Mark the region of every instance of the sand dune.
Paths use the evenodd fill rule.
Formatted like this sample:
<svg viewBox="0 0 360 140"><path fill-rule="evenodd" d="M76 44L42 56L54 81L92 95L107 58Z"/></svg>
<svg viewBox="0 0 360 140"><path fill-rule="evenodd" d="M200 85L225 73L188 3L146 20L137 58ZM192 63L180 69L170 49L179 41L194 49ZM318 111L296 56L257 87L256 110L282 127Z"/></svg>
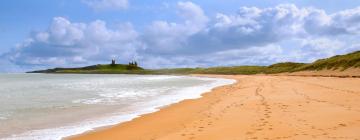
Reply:
<svg viewBox="0 0 360 140"><path fill-rule="evenodd" d="M133 120L113 127L100 130L71 138L77 140L99 139L144 140L182 140L186 139L207 140L229 140L258 139L266 140L269 139L296 139L300 140L311 139L360 139L360 78L307 77L283 76L211 76L214 77L223 77L237 79L237 83L233 85L216 88L212 92L204 94L203 98L192 100L187 100L162 109L155 113L149 114Z"/></svg>

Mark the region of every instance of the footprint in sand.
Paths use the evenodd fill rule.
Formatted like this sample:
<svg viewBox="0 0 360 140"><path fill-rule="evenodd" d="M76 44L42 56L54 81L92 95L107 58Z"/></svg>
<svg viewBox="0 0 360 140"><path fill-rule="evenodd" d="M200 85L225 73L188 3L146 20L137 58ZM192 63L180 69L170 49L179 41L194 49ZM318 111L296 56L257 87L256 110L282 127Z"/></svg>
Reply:
<svg viewBox="0 0 360 140"><path fill-rule="evenodd" d="M247 135L251 135L255 132L248 132L244 133Z"/></svg>
<svg viewBox="0 0 360 140"><path fill-rule="evenodd" d="M347 125L342 123L340 124L339 125L339 126L344 127L348 126Z"/></svg>

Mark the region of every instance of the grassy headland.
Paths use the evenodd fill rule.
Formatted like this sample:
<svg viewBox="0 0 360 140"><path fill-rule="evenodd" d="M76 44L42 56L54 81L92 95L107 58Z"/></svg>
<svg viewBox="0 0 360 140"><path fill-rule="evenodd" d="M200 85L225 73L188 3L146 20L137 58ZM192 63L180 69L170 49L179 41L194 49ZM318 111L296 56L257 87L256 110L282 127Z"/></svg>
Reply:
<svg viewBox="0 0 360 140"><path fill-rule="evenodd" d="M44 70L34 71L28 72L31 73L73 73L92 74L141 74L145 72L146 70L143 69L143 68L136 66L121 64L113 64L115 65L109 64L97 64L99 65L95 65L77 68L57 68Z"/></svg>
<svg viewBox="0 0 360 140"><path fill-rule="evenodd" d="M331 70L338 70L343 71L349 68L360 68L360 51L356 51L345 55L339 55L324 59L320 59L312 63L299 63L289 62L279 63L268 66L241 66L221 67L199 68L183 68L161 69L145 69L137 66L131 65L120 64L110 65L96 65L78 68L59 68L28 72L31 73L71 73L94 74L225 74L243 74L247 75L254 74L272 74L288 72L308 71Z"/></svg>

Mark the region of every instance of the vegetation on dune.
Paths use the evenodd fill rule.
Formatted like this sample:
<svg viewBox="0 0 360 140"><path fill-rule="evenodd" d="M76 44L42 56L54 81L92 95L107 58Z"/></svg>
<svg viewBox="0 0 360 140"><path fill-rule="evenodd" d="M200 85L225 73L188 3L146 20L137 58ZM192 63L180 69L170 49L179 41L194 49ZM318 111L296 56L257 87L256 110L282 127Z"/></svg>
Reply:
<svg viewBox="0 0 360 140"><path fill-rule="evenodd" d="M236 74L243 74L247 75L254 74L263 73L266 68L265 66L235 66L231 67L216 67L210 68L198 69L194 71L194 73L201 74Z"/></svg>
<svg viewBox="0 0 360 140"><path fill-rule="evenodd" d="M265 67L263 66L236 66L234 67L221 67L203 68L181 68L167 69L163 69L151 70L151 73L156 74L254 74L262 72Z"/></svg>
<svg viewBox="0 0 360 140"><path fill-rule="evenodd" d="M285 62L283 63L279 63L271 65L267 67L264 73L270 74L275 73L289 72L293 72L296 71L297 68L302 67L306 65L305 63L297 63L289 62Z"/></svg>
<svg viewBox="0 0 360 140"><path fill-rule="evenodd" d="M170 69L162 69L148 70L148 72L146 73L151 74L193 74L195 70L196 71L197 69L201 69L199 68L174 68Z"/></svg>
<svg viewBox="0 0 360 140"><path fill-rule="evenodd" d="M296 69L296 71L311 70L322 70L326 69L331 70L341 70L341 71L345 70L349 68L359 68L360 66L360 51L358 51L344 55L339 55L332 57L324 59L320 59L314 62L300 67Z"/></svg>
<svg viewBox="0 0 360 140"><path fill-rule="evenodd" d="M137 62L131 62L127 65L121 64L115 64L115 60L112 60L112 63L108 65L95 65L86 67L78 68L58 68L39 71L34 71L31 73L78 73L91 74L89 73L98 74L183 74L244 74L248 75L253 74L271 74L287 72L292 72L310 70L322 70L326 69L335 70L344 70L350 68L360 68L360 51L359 51L344 55L339 55L325 59L321 59L309 64L303 63L299 63L287 62L279 63L268 66L242 66L222 67L200 68L184 68L162 69L144 69L138 66Z"/></svg>

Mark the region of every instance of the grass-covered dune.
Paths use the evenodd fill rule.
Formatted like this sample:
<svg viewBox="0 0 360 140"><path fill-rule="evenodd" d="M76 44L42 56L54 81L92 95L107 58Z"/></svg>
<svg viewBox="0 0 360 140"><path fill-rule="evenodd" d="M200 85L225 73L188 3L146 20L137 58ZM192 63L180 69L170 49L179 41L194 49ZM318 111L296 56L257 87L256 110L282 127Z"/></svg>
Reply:
<svg viewBox="0 0 360 140"><path fill-rule="evenodd" d="M294 69L295 71L312 70L322 70L326 69L331 70L339 70L341 71L345 70L349 68L360 68L360 51L358 51L344 55L339 55L324 59L320 59L312 63L303 66L297 67L299 68Z"/></svg>
<svg viewBox="0 0 360 140"><path fill-rule="evenodd" d="M297 63L289 62L279 63L268 66L241 66L221 67L199 68L183 68L161 69L144 69L140 67L132 65L125 65L121 64L111 65L95 65L86 67L78 68L59 68L30 72L33 73L81 73L88 74L92 73L97 74L244 74L248 75L253 74L272 74L288 72L308 71L331 70L337 70L341 71L345 70L349 68L360 68L360 51L355 52L344 55L339 55L332 57L318 60L312 63Z"/></svg>

